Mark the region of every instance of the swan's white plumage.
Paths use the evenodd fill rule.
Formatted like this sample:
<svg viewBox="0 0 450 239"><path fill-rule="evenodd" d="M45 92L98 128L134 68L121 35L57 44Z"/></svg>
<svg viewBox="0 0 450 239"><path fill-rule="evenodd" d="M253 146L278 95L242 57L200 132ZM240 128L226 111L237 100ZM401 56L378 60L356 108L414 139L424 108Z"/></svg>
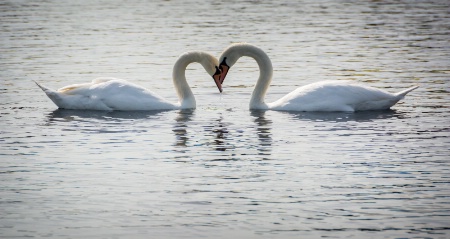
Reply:
<svg viewBox="0 0 450 239"><path fill-rule="evenodd" d="M52 101L60 108L67 109L92 110L151 110L176 109L179 105L171 103L161 97L155 93L145 88L125 80L113 78L101 78L95 79L90 83L75 84L67 86L55 91L38 84Z"/></svg>
<svg viewBox="0 0 450 239"><path fill-rule="evenodd" d="M268 103L268 108L275 110L298 111L352 111L375 110L379 110L388 109L405 96L403 95L393 94L379 89L363 85L350 81L323 81L315 83L309 84L298 88L273 103ZM412 87L410 91L416 88L418 87Z"/></svg>
<svg viewBox="0 0 450 239"><path fill-rule="evenodd" d="M265 103L264 98L267 90L272 78L272 65L268 56L260 49L250 44L242 43L233 44L224 51L220 57L219 62L225 60L229 67L233 66L241 56L248 56L254 58L257 62L260 69L260 75L252 95L250 102L250 109L265 109L285 111L350 111L379 110L388 109L394 105L408 93L419 86L415 86L395 94L379 89L363 85L350 81L323 81L303 86L298 88L276 101L271 103Z"/></svg>
<svg viewBox="0 0 450 239"><path fill-rule="evenodd" d="M187 65L193 62L197 62L201 63L207 72L213 75L216 69L215 68L218 64L217 59L208 53L200 52L189 52L180 56L174 68L174 83L181 102L175 103L171 103L152 91L143 87L122 79L104 77L95 79L91 83L74 84L61 88L56 91L50 89L40 84L36 83L57 106L64 109L93 110L121 110L125 111L140 110L167 110L183 108L195 108L195 99L184 76Z"/></svg>

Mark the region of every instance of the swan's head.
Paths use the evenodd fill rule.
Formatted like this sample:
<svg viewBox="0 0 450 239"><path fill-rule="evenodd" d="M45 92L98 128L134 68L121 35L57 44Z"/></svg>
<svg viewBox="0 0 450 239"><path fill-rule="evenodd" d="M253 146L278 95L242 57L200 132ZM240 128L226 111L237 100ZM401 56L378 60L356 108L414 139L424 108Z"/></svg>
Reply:
<svg viewBox="0 0 450 239"><path fill-rule="evenodd" d="M224 50L219 59L220 65L219 63L219 68L221 72L220 81L221 85L223 82L230 68L237 62L239 58L245 55L248 55L248 52L254 50L252 49L257 47L247 43L234 43L236 44L231 44L229 47Z"/></svg>

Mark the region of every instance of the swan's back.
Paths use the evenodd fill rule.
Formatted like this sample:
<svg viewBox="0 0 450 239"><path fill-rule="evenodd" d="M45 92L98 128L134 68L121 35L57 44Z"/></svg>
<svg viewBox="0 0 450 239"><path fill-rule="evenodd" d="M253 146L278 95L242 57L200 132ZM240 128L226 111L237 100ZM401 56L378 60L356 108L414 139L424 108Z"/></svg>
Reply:
<svg viewBox="0 0 450 239"><path fill-rule="evenodd" d="M176 108L177 107L157 94L150 90L125 80L115 79L117 80L107 81L92 85L87 93L90 98L96 98L112 110L155 110Z"/></svg>
<svg viewBox="0 0 450 239"><path fill-rule="evenodd" d="M78 109L82 110L86 109L93 110L150 110L169 109L176 108L176 105L172 104L153 92L140 86L124 80L113 78L100 78L94 80L90 83L70 85L62 88L57 91L54 91L44 86L37 84L59 108L68 109Z"/></svg>
<svg viewBox="0 0 450 239"><path fill-rule="evenodd" d="M400 93L394 94L375 88L354 83L350 81L323 81L321 82L315 83L300 87L285 96L277 101L269 105L272 109L294 111L351 111L374 110L379 110L388 109L404 97L405 94L418 87L407 89L410 90L403 94Z"/></svg>

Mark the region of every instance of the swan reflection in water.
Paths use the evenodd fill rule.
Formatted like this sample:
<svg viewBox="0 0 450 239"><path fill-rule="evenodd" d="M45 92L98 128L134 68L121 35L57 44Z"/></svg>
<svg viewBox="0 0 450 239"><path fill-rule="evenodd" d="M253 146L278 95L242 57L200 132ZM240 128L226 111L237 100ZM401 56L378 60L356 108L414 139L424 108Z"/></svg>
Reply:
<svg viewBox="0 0 450 239"><path fill-rule="evenodd" d="M196 133L199 129L192 126L191 121L194 115L194 110L180 110L175 120L176 122L173 131L175 135L175 146L179 148L186 148L194 146L203 146L210 148L214 151L228 152L232 155L239 155L239 159L246 155L262 155L266 156L270 155L272 143L272 135L271 128L272 120L265 118L265 111L256 110L249 112L254 124L241 126L237 124L227 122L225 117L221 114L216 119L202 121L203 134ZM204 122L213 122L205 125ZM182 149L183 152L188 149Z"/></svg>
<svg viewBox="0 0 450 239"><path fill-rule="evenodd" d="M188 122L191 121L195 111L192 109L187 109L185 110L180 110L175 118L176 123L175 124L173 131L175 135L176 139L175 146L180 147L187 147L187 145L189 138L187 130L188 126Z"/></svg>
<svg viewBox="0 0 450 239"><path fill-rule="evenodd" d="M333 123L334 122L347 122L351 121L360 122L372 122L377 120L393 118L402 119L406 117L405 113L395 110L390 109L386 110L365 111L353 112L292 112L284 111L280 113L291 116L294 120L309 121L320 121Z"/></svg>
<svg viewBox="0 0 450 239"><path fill-rule="evenodd" d="M78 119L85 119L110 120L118 120L139 119L143 119L157 116L167 111L162 110L146 111L109 111L87 110L78 110L60 109L56 109L48 114L47 117L49 121L56 120L61 120L70 121Z"/></svg>
<svg viewBox="0 0 450 239"><path fill-rule="evenodd" d="M332 128L319 128L323 130L332 130L336 127L342 128L342 122L374 122L391 118L398 119L409 117L408 113L391 110L358 112L354 113L336 112L289 112L254 110L250 111L248 116L243 115L237 116L233 113L229 116L223 113L215 114L198 115L204 113L193 110L165 111L112 111L56 110L48 114L48 125L60 125L64 122L74 122L61 126L92 133L113 133L148 134L155 123L159 126L169 124L172 130L163 132L156 132L156 134L173 134L175 139L172 150L176 152L182 152L199 151L204 152L200 155L203 159L208 150L224 152L220 154L227 160L248 158L259 159L269 159L272 153L273 141L273 126L274 122L287 125L304 121L303 126L314 125L306 122L323 122ZM363 125L367 128L367 123L351 127L357 129ZM130 128L128 122L132 122L136 127ZM148 136L142 135L144 137L158 137L153 134ZM276 132L283 135L285 132ZM218 154L213 154L216 159ZM244 119L240 121L235 119ZM152 139L158 141L158 138Z"/></svg>
<svg viewBox="0 0 450 239"><path fill-rule="evenodd" d="M220 117L214 120L212 125L210 125L204 126L205 131L207 132L206 136L211 136L214 138L207 144L211 145L214 150L218 151L222 151L231 150L235 148L235 144L233 142L233 136L229 129L228 128L231 124L223 121L225 120L221 114Z"/></svg>
<svg viewBox="0 0 450 239"><path fill-rule="evenodd" d="M214 137L210 144L212 145L214 150L219 151L231 151L241 156L260 155L266 156L270 155L272 143L272 135L270 126L272 121L265 118L265 111L253 110L250 111L250 115L253 119L253 125L235 128L232 128L235 124L225 122L223 116L221 116L216 120L214 125L205 127L206 131L211 133L209 135ZM257 138L257 142L253 141Z"/></svg>
<svg viewBox="0 0 450 239"><path fill-rule="evenodd" d="M74 110L58 109L48 113L46 125L49 126L53 126L62 127L61 130L78 131L86 133L140 133L149 132L152 125L147 124L148 120L155 122L154 120L164 121L165 118L170 117L170 111L108 111L86 110Z"/></svg>
<svg viewBox="0 0 450 239"><path fill-rule="evenodd" d="M271 134L272 127L271 129L272 120L266 118L265 113L266 115L266 111L256 110L252 110L251 112L251 116L254 117L254 121L256 125L256 130L258 137L259 143L258 152L259 150L259 155L270 155L272 143L272 132Z"/></svg>
<svg viewBox="0 0 450 239"><path fill-rule="evenodd" d="M190 135L188 131L190 126L189 122L191 122L194 115L194 110L180 110L177 115L175 119L176 122L172 131L174 132L176 139L175 146L180 147L188 147L194 145L213 145L215 150L222 151L232 148L231 146L227 146L225 142L228 136L227 124L223 122L223 117L221 116L217 119L213 120L209 120L206 122L213 122L213 124L208 124L203 126L203 128L207 133L203 135L195 134L196 129L192 127ZM190 138L194 138L194 143L190 144L189 141ZM210 139L210 136L213 136L212 142ZM201 136L201 138L197 138L197 136ZM207 142L203 141L207 138Z"/></svg>

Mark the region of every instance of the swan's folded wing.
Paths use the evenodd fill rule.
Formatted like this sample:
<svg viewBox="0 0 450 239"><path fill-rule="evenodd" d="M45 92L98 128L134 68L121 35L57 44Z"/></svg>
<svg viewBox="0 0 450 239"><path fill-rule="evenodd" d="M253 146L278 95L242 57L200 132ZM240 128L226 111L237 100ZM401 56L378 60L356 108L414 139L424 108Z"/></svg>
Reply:
<svg viewBox="0 0 450 239"><path fill-rule="evenodd" d="M310 111L351 111L371 109L385 109L387 103L391 102L394 95L382 90L357 84L347 81L325 81L311 84L298 88L272 104L275 108L281 110Z"/></svg>
<svg viewBox="0 0 450 239"><path fill-rule="evenodd" d="M101 77L97 78L96 77L93 81L92 79L92 84L98 84L110 81L124 81L126 80L117 79L119 78L109 77Z"/></svg>
<svg viewBox="0 0 450 239"><path fill-rule="evenodd" d="M155 93L145 88L127 81L121 80L116 80L112 81L109 81L94 85L90 87L90 97L94 100L100 101L113 110L150 110L169 109L176 108L176 106Z"/></svg>

